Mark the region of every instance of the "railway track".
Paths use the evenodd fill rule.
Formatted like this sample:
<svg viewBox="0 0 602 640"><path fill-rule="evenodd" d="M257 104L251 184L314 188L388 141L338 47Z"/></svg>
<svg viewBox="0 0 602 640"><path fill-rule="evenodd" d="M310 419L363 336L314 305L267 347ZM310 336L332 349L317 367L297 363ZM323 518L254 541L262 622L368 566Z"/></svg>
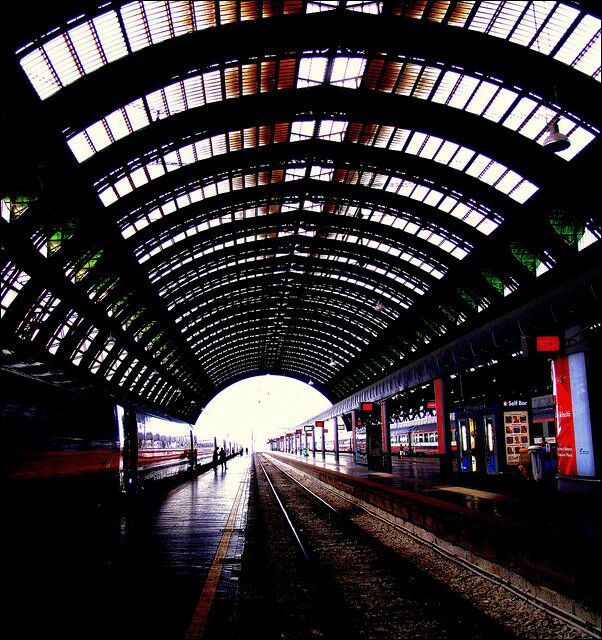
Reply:
<svg viewBox="0 0 602 640"><path fill-rule="evenodd" d="M256 473L260 499L280 523L277 544L266 538L263 545L277 555L282 554L295 565L271 580L273 591L286 590L284 584L289 577L297 584L298 592L290 602L283 604L288 627L285 633L273 637L315 637L380 638L390 640L405 638L582 638L600 637L594 632L529 599L528 594L513 593L500 584L493 583L489 577L473 571L408 536L406 532L364 510L354 502L326 489L317 482L310 483L294 469L265 454L256 459Z"/></svg>

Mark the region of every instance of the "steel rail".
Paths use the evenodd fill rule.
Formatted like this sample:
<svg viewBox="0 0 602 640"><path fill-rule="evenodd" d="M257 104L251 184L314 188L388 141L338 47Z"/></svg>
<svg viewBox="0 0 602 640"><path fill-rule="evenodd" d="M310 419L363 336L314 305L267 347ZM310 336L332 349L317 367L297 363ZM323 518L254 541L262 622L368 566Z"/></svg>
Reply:
<svg viewBox="0 0 602 640"><path fill-rule="evenodd" d="M312 564L311 560L285 508L280 498L276 489L271 481L263 463L259 459L259 463L266 478L273 494L278 504L280 509L284 516L302 554L306 562L311 566Z"/></svg>
<svg viewBox="0 0 602 640"><path fill-rule="evenodd" d="M362 510L375 519L387 524L402 533L406 535L447 559L515 595L535 607L547 613L566 624L596 640L601 640L602 636L599 629L593 627L587 622L575 615L558 608L537 597L510 584L498 576L472 564L450 553L432 541L427 544L424 539L392 521L372 511L355 498L349 497L339 490L329 489L336 492L338 496ZM340 513L298 481L293 478L275 463L270 460L280 471L295 481L336 513Z"/></svg>

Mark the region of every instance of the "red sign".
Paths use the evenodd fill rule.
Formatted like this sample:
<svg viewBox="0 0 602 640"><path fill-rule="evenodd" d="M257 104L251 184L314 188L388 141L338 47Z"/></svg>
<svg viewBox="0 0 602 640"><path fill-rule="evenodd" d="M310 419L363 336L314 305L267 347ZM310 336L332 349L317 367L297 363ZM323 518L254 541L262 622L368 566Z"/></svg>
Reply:
<svg viewBox="0 0 602 640"><path fill-rule="evenodd" d="M559 336L536 336L536 352L556 352L560 351L560 340Z"/></svg>
<svg viewBox="0 0 602 640"><path fill-rule="evenodd" d="M315 426L319 428L325 427L324 426L324 421L316 421Z"/></svg>
<svg viewBox="0 0 602 640"><path fill-rule="evenodd" d="M328 433L328 429L323 429L323 433Z"/></svg>
<svg viewBox="0 0 602 640"><path fill-rule="evenodd" d="M427 401L426 408L429 409L435 409L437 408L437 404L436 401Z"/></svg>
<svg viewBox="0 0 602 640"><path fill-rule="evenodd" d="M364 411L372 411L373 409L373 403L361 403L361 410Z"/></svg>
<svg viewBox="0 0 602 640"><path fill-rule="evenodd" d="M569 365L569 357L563 357L553 361L554 384L556 404L558 472L563 475L577 475L577 464L575 446L575 439Z"/></svg>
<svg viewBox="0 0 602 640"><path fill-rule="evenodd" d="M295 433L297 434L301 434L302 433L302 429L296 429Z"/></svg>

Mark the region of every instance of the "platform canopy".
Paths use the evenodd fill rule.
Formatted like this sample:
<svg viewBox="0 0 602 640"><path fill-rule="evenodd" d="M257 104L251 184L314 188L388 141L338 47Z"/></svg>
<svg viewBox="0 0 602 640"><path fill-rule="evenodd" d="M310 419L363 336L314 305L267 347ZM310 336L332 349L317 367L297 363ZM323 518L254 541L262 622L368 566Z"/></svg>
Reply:
<svg viewBox="0 0 602 640"><path fill-rule="evenodd" d="M0 254L3 367L68 386L103 390L121 401L192 422L210 398L230 383L255 374L276 373L313 381L336 402L518 305L599 259L600 61L600 19L595 2L410 1L207 0L196 2L13 3L1 42L3 67Z"/></svg>

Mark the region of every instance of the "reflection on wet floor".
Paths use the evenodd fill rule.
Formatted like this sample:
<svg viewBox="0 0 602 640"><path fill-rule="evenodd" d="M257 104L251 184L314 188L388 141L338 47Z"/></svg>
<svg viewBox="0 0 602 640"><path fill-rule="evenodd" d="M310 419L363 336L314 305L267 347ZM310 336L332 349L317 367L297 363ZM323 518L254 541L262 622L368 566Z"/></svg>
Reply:
<svg viewBox="0 0 602 640"><path fill-rule="evenodd" d="M250 456L235 458L229 461L227 470L210 471L172 490L155 502L151 500L122 517L122 533L121 560L123 573L136 576L139 583L149 587L132 594L133 604L139 611L149 611L151 615L129 621L135 637L176 637L183 638L192 619L221 541L226 540L227 547L222 550L219 566L221 578L216 588L215 600L230 599L235 589L244 542L244 523L247 505L248 475ZM174 617L155 619L152 613L155 607L172 612ZM237 495L239 508L229 520ZM174 624L186 625L175 629Z"/></svg>

